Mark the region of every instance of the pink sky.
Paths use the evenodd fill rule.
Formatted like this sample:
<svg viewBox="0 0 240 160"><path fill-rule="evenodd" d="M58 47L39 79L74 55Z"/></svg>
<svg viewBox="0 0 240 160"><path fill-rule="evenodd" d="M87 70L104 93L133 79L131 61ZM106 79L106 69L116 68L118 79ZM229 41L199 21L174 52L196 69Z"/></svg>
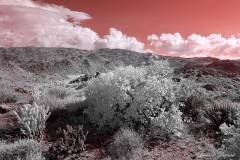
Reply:
<svg viewBox="0 0 240 160"><path fill-rule="evenodd" d="M223 59L240 59L240 8L240 0L234 0L229 1L223 0L132 0L43 0L40 4L36 1L26 0L0 0L0 47L17 47L28 46L51 47L66 47L92 50L102 48L118 48L131 50L139 52L156 52L154 53L173 56L192 57L194 56L199 57L211 56Z"/></svg>

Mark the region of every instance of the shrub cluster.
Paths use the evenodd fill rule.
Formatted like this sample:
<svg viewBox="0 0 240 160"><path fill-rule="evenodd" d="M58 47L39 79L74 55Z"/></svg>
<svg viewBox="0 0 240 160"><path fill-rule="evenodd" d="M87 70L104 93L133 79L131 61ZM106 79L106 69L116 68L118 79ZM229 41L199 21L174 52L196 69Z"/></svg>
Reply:
<svg viewBox="0 0 240 160"><path fill-rule="evenodd" d="M82 112L87 115L92 123L98 127L106 126L115 129L124 126L131 127L148 126L152 123L158 124L158 126L163 128L169 133L175 133L179 134L179 132L183 127L181 113L178 108L177 94L179 93L181 88L177 82L173 82L170 76L173 73L166 61L159 61L155 65L146 67L140 67L136 68L131 66L125 67L120 67L112 71L105 74L101 74L99 78L91 80L86 91L86 102L88 107Z"/></svg>

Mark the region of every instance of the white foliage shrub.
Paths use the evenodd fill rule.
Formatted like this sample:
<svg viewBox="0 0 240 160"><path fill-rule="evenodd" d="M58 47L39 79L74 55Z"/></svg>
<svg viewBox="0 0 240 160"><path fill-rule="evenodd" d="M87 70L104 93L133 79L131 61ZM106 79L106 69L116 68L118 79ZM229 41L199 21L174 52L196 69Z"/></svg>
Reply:
<svg viewBox="0 0 240 160"><path fill-rule="evenodd" d="M86 91L86 102L88 106L84 111L84 112L89 118L92 123L99 127L106 126L112 128L116 128L124 126L132 127L136 127L137 124L144 125L149 125L154 120L159 120L162 115L166 116L165 112L173 115L169 116L174 118L171 122L172 124L177 123L181 129L181 114L178 110L175 92L178 93L179 88L177 83L173 82L170 77L165 76L171 74L172 70L168 66L166 71L157 66L162 64L167 66L165 62L158 62L155 66L157 69L156 73L150 71L150 68L154 69L154 66L145 68L141 67L137 68L131 66L118 68L108 73L102 75L98 78L91 81ZM168 72L163 74L159 72ZM176 110L176 112L172 112L172 110ZM163 124L159 126L165 127Z"/></svg>
<svg viewBox="0 0 240 160"><path fill-rule="evenodd" d="M171 68L167 60L165 61L156 61L152 62L155 64L153 65L146 66L147 75L150 76L165 77L169 77L171 76L173 72L173 68Z"/></svg>

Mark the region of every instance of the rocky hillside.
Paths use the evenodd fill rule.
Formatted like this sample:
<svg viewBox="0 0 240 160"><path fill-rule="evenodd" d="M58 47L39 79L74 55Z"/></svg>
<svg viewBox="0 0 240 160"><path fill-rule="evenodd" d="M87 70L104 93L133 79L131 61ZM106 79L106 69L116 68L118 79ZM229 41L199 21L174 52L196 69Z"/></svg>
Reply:
<svg viewBox="0 0 240 160"><path fill-rule="evenodd" d="M177 74L184 73L184 74L191 73L197 74L200 71L206 74L216 75L218 73L228 76L237 77L240 72L240 60L231 61L229 60L220 60L216 58L212 58L208 57L204 58L191 58L169 57L150 54L152 53L142 54L128 50L114 49L102 49L91 51L68 48L50 48L28 47L21 48L0 48L0 81L7 81L11 83L26 82L38 82L38 83L65 79L68 75L89 74L99 72L106 72L115 68L114 67L131 65L136 66L147 65L151 64L153 60L168 60L175 69Z"/></svg>

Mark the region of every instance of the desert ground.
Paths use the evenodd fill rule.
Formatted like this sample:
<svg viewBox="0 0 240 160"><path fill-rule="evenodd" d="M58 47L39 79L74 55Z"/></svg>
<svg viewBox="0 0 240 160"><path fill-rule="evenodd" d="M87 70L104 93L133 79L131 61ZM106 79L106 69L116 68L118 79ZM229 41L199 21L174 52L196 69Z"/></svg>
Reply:
<svg viewBox="0 0 240 160"><path fill-rule="evenodd" d="M20 108L27 104L35 104L49 106L50 115L46 120L44 129L40 132L40 136L35 136L33 139L37 141L43 151L38 155L38 159L81 159L132 159L136 160L141 159L146 160L155 159L163 160L173 159L177 160L200 159L220 159L222 154L221 149L227 138L219 126L224 123L238 127L235 123L238 119L234 119L233 112L240 107L240 60L221 60L209 57L195 58L168 57L147 53L139 53L131 51L118 49L102 49L91 51L66 48L50 48L25 47L21 48L0 48L0 133L1 141L5 143L9 146L20 139L24 140L29 139L29 136L23 134L20 129L22 127L12 112L15 111L20 115ZM135 132L141 135L144 143L129 157L117 157L109 153L109 148L114 141L117 133L120 129L98 128L93 125L83 111L88 107L84 100L88 98L85 93L91 80L99 78L102 74L107 73L121 66L127 66L140 67L153 65L157 61L167 61L173 70L171 80L175 83L180 83L184 79L191 81L199 91L198 93L189 95L184 99L184 107L178 107L182 113L181 118L184 129L180 137L174 138L164 138L157 136L153 136L148 132L143 132L136 130ZM57 149L57 144L64 145L60 140L64 138L60 131L70 129L69 126L77 126L82 125L81 133L86 136L81 149L71 148ZM224 108L225 101L229 102L228 106ZM211 106L212 110L205 111ZM8 151L0 151L3 154ZM220 115L217 118L213 115ZM218 101L218 105L213 105Z"/></svg>

